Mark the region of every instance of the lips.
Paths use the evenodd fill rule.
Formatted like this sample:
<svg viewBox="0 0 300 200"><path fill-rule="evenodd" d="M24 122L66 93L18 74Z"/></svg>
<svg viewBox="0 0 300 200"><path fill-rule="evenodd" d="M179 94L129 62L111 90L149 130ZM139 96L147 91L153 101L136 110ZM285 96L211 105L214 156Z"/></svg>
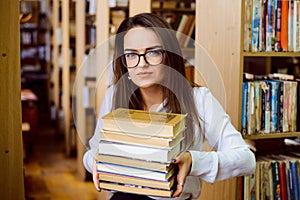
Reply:
<svg viewBox="0 0 300 200"><path fill-rule="evenodd" d="M140 72L135 75L139 76L148 76L152 74L152 72Z"/></svg>

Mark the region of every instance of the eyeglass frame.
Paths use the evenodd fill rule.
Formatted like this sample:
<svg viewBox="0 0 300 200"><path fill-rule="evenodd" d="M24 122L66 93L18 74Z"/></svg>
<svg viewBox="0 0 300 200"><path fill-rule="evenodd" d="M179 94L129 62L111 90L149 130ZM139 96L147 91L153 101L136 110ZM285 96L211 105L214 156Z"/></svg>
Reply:
<svg viewBox="0 0 300 200"><path fill-rule="evenodd" d="M164 58L164 53L167 52L163 49L158 49L154 50L151 50L146 52L142 54L134 53L126 53L121 56L122 63L123 63L125 67L130 69L134 68L138 66L140 62L140 57L143 57L146 63L151 66L155 66L160 65L163 61L165 57ZM161 63L155 64L154 65L149 63L146 57L146 53L147 54L151 52L153 52L154 51L158 51L162 54L162 58L160 62ZM126 62L126 58L124 57L128 54L134 54L138 56L138 61L136 65L132 67L128 67Z"/></svg>

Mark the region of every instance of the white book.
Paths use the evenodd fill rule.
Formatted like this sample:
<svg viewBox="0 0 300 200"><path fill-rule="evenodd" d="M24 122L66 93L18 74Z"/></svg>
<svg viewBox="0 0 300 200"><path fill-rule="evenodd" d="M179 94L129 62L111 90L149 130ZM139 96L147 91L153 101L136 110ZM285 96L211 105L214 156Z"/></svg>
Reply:
<svg viewBox="0 0 300 200"><path fill-rule="evenodd" d="M98 162L97 164L97 168L98 172L103 172L115 174L141 178L153 180L164 181L168 181L176 171L176 167L171 168L168 172L155 171L139 168L131 167L129 166L112 164L110 163Z"/></svg>
<svg viewBox="0 0 300 200"><path fill-rule="evenodd" d="M173 158L177 156L180 152L181 148L181 142L177 143L172 149L161 148L147 147L136 145L120 143L101 140L99 144L99 153L108 155L121 156L129 158L138 159L149 161L165 163L170 163Z"/></svg>

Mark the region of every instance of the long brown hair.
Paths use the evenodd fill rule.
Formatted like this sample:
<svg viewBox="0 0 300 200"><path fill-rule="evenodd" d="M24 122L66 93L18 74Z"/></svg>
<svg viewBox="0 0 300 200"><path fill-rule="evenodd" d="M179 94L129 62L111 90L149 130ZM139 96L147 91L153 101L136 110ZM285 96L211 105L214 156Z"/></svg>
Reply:
<svg viewBox="0 0 300 200"><path fill-rule="evenodd" d="M194 99L194 94L192 86L196 85L193 83L189 83L186 78L184 61L180 47L175 33L170 26L165 20L154 14L148 13L142 13L126 19L121 23L116 35L113 66L114 76L114 86L115 84L113 99L112 110L121 107L125 108L138 109L142 110L144 107L144 103L139 89L132 81L128 79L128 71L121 60L124 53L124 35L131 29L138 26L152 29L156 34L161 43L163 48L165 51L165 57L163 63L168 69L167 75L161 84L163 87L163 99L166 99L164 106L166 110L175 113L188 113L187 122L187 127L185 136L193 140L194 134L194 125L198 126L199 130L201 130L200 123L200 118L197 111Z"/></svg>

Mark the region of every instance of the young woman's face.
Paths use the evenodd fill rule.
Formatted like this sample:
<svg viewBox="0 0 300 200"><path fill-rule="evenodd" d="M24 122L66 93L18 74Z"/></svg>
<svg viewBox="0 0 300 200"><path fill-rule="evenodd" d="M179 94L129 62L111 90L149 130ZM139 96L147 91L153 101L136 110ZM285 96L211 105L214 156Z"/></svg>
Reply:
<svg viewBox="0 0 300 200"><path fill-rule="evenodd" d="M140 27L136 27L131 29L125 34L124 39L124 48L125 58L128 68L129 75L131 79L138 87L145 88L150 87L161 82L164 76L164 72L162 64L164 57L164 53L162 47L162 45L154 31L148 28ZM145 56L141 56L142 53Z"/></svg>

